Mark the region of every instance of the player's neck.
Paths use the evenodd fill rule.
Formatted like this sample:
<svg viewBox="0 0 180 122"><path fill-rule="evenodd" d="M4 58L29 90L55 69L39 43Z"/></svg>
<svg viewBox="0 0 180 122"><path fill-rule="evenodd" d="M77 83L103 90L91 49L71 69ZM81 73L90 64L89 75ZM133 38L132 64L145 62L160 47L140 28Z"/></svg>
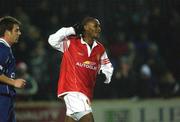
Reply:
<svg viewBox="0 0 180 122"><path fill-rule="evenodd" d="M90 45L92 45L94 40L92 38L88 37L83 37L83 40Z"/></svg>
<svg viewBox="0 0 180 122"><path fill-rule="evenodd" d="M11 47L12 43L11 45L10 40L8 37L4 36L0 38L4 39Z"/></svg>

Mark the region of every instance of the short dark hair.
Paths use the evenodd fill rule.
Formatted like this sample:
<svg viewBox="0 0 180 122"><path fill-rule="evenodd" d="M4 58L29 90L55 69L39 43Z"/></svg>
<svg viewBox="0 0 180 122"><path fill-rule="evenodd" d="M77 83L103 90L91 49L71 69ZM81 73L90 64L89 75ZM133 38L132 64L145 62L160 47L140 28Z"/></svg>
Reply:
<svg viewBox="0 0 180 122"><path fill-rule="evenodd" d="M84 26L85 25L89 22L92 21L94 21L96 18L88 16L83 19L81 24Z"/></svg>
<svg viewBox="0 0 180 122"><path fill-rule="evenodd" d="M0 19L0 37L3 36L4 36L5 31L8 30L9 30L9 31L13 29L14 24L16 24L20 26L21 24L22 23L15 18L10 16L5 16L1 18Z"/></svg>

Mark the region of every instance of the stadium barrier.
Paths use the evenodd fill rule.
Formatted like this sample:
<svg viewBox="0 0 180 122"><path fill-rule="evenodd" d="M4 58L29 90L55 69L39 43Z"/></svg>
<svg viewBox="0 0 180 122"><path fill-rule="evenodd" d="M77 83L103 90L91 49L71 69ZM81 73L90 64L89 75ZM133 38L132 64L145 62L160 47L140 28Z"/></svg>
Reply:
<svg viewBox="0 0 180 122"><path fill-rule="evenodd" d="M92 108L93 106L93 112L95 120L95 122L180 122L180 99L152 99L150 100L135 100L137 101L129 100L97 100L93 101ZM46 101L47 102L18 102L16 105L16 110L17 122L64 122L65 108L65 106L59 102L55 101L54 102L50 102Z"/></svg>
<svg viewBox="0 0 180 122"><path fill-rule="evenodd" d="M16 116L17 122L64 122L65 108L65 106L59 102L50 101L52 102L44 101L39 101L37 102L17 102L16 105Z"/></svg>

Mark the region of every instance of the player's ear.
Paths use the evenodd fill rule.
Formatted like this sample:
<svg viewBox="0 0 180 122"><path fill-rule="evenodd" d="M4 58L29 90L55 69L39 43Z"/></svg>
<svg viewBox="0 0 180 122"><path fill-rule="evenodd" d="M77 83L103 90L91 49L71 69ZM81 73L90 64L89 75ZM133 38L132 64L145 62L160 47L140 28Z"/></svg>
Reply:
<svg viewBox="0 0 180 122"><path fill-rule="evenodd" d="M88 26L86 25L82 26L84 27L84 31L87 31L88 30Z"/></svg>
<svg viewBox="0 0 180 122"><path fill-rule="evenodd" d="M6 30L4 34L5 35L9 36L11 33L9 30Z"/></svg>

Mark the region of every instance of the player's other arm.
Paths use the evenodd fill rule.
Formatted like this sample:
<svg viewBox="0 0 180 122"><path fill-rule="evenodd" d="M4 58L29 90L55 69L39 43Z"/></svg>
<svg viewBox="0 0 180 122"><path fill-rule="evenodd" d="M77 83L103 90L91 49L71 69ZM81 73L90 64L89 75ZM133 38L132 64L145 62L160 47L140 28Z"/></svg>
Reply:
<svg viewBox="0 0 180 122"><path fill-rule="evenodd" d="M12 79L8 77L3 74L1 74L0 77L0 82L3 83L10 85L17 88L22 88L26 85L26 81L23 79Z"/></svg>
<svg viewBox="0 0 180 122"><path fill-rule="evenodd" d="M71 35L75 35L75 31L73 27L63 27L56 32L55 33L50 35L48 39L49 44L54 48L57 50L61 51L62 53L64 49L65 44L66 45L69 46L69 40L66 38ZM66 44L64 43L65 41L66 43Z"/></svg>
<svg viewBox="0 0 180 122"><path fill-rule="evenodd" d="M21 79L14 79L10 78L5 75L4 74L4 67L5 63L8 59L8 51L5 47L4 49L1 45L0 52L0 83L4 83L15 87L17 88L21 88L25 86L26 82L25 80Z"/></svg>
<svg viewBox="0 0 180 122"><path fill-rule="evenodd" d="M110 83L114 68L113 67L108 57L106 52L105 51L101 57L101 63L100 72L101 70L103 74L104 73L106 77L106 80L103 82L108 84L109 83Z"/></svg>

